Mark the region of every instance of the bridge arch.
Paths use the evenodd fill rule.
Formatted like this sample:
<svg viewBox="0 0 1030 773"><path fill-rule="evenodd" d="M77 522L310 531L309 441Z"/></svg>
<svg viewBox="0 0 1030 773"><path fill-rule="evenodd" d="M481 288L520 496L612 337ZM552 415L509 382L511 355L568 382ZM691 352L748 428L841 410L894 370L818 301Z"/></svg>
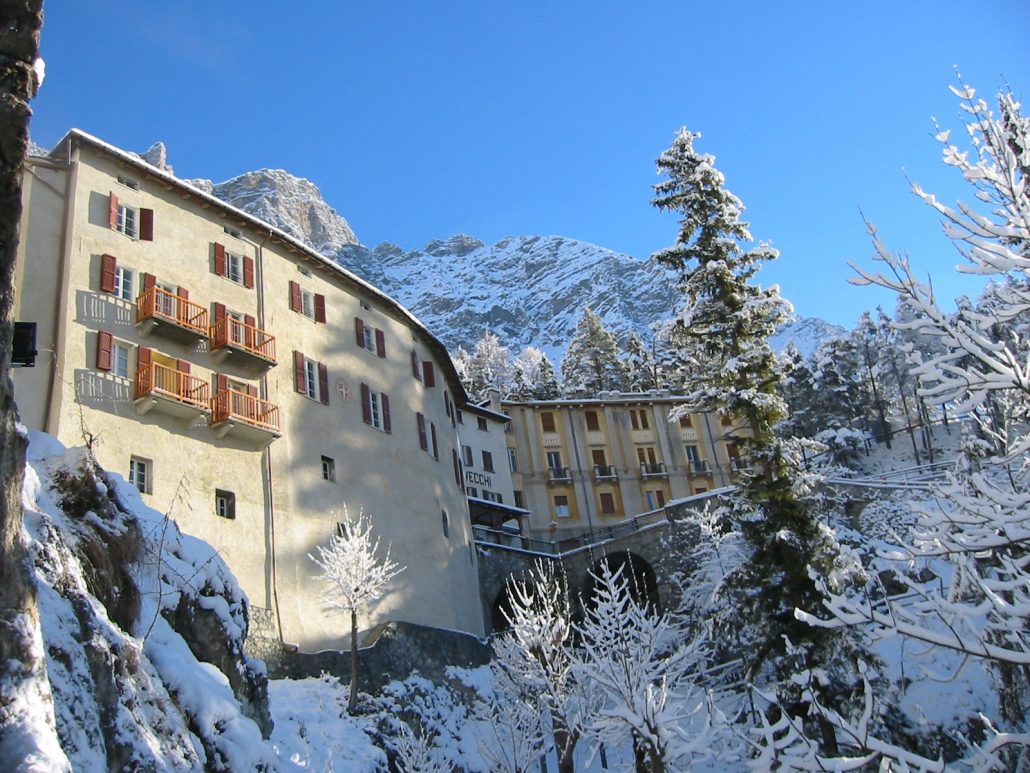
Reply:
<svg viewBox="0 0 1030 773"><path fill-rule="evenodd" d="M649 562L638 554L631 551L627 550L609 553L593 563L583 580L582 591L583 605L588 609L593 608L596 582L595 576L600 576L602 568L605 564L615 573L622 566L622 573L629 585L629 591L634 601L657 614L661 614L663 607L656 574L654 569Z"/></svg>

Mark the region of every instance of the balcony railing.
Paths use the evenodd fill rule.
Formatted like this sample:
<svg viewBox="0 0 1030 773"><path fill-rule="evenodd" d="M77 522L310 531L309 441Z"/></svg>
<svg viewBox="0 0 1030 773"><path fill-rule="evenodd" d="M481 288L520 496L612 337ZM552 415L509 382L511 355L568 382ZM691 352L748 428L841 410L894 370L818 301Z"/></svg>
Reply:
<svg viewBox="0 0 1030 773"><path fill-rule="evenodd" d="M275 404L233 389L219 391L211 401L211 415L210 422L212 426L229 422L240 421L250 426L277 436L281 434L280 425L279 406Z"/></svg>
<svg viewBox="0 0 1030 773"><path fill-rule="evenodd" d="M617 472L614 465L594 465L594 476L596 480L610 480L617 479Z"/></svg>
<svg viewBox="0 0 1030 773"><path fill-rule="evenodd" d="M150 322L153 327L175 339L184 340L199 337L206 337L208 333L208 313L205 308L175 294L156 286L146 289L137 299L136 325Z"/></svg>
<svg viewBox="0 0 1030 773"><path fill-rule="evenodd" d="M568 467L551 467L548 471L550 483L565 482L570 482L572 479Z"/></svg>
<svg viewBox="0 0 1030 773"><path fill-rule="evenodd" d="M209 335L212 340L211 347L212 351L228 348L240 351L271 364L276 364L275 337L263 330L238 319L228 316L219 320L210 328Z"/></svg>
<svg viewBox="0 0 1030 773"><path fill-rule="evenodd" d="M661 462L653 463L649 463L645 462L640 464L640 472L642 477L667 477L667 472L665 464Z"/></svg>
<svg viewBox="0 0 1030 773"><path fill-rule="evenodd" d="M689 460L688 465L689 471L693 474L698 474L702 475L711 473L711 467L709 461L697 460Z"/></svg>
<svg viewBox="0 0 1030 773"><path fill-rule="evenodd" d="M204 380L157 363L153 363L138 370L136 375L135 392L135 399L140 400L149 396L162 397L192 407L201 412L206 412L209 407L209 384Z"/></svg>

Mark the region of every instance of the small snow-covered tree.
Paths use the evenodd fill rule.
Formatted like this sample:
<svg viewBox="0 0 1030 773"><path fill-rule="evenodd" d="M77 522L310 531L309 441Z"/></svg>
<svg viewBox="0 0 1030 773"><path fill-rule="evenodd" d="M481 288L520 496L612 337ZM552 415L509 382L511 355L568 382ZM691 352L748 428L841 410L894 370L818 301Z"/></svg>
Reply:
<svg viewBox="0 0 1030 773"><path fill-rule="evenodd" d="M316 554L308 555L323 572L315 578L326 584L322 599L332 609L350 614L351 681L348 707L349 713L354 713L357 699L358 655L358 636L357 617L359 612L368 608L385 595L391 582L405 568L390 560L389 545L380 555L380 539L374 535L371 519L362 509L354 522L349 521L346 508L344 508L344 521L338 525L338 530L330 539L328 546L316 545Z"/></svg>
<svg viewBox="0 0 1030 773"><path fill-rule="evenodd" d="M504 398L511 392L514 378L514 371L509 349L502 345L498 337L487 329L476 343L471 354L459 346L454 359L455 365L470 396L476 402L487 398L490 389L497 390Z"/></svg>
<svg viewBox="0 0 1030 773"><path fill-rule="evenodd" d="M558 398L560 393L553 366L545 352L533 346L526 346L516 357L513 364L514 374L514 383L509 397L521 400L548 400Z"/></svg>
<svg viewBox="0 0 1030 773"><path fill-rule="evenodd" d="M627 387L626 369L619 355L619 348L614 335L604 327L603 320L586 306L567 349L561 365L563 395L569 396L595 396L604 391L624 391Z"/></svg>

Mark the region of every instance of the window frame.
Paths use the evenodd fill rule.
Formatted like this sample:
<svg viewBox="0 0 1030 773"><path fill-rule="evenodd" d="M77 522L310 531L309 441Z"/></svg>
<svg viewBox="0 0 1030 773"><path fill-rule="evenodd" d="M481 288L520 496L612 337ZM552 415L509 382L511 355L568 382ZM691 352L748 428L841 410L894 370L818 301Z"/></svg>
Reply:
<svg viewBox="0 0 1030 773"><path fill-rule="evenodd" d="M119 264L115 265L114 280L114 286L113 295L123 300L130 301L135 301L136 297L134 294L137 272L135 269Z"/></svg>
<svg viewBox="0 0 1030 773"><path fill-rule="evenodd" d="M244 259L243 255L226 249L224 253L225 257L225 278L234 283L240 285L244 285L245 281L244 274Z"/></svg>
<svg viewBox="0 0 1030 773"><path fill-rule="evenodd" d="M492 452L485 450L481 450L482 462L482 469L486 472L494 473L495 471L493 461Z"/></svg>
<svg viewBox="0 0 1030 773"><path fill-rule="evenodd" d="M235 520L236 516L236 497L234 492L215 488L215 515L226 520Z"/></svg>
<svg viewBox="0 0 1030 773"><path fill-rule="evenodd" d="M518 472L518 466L517 449L512 447L508 447L507 450L510 472Z"/></svg>
<svg viewBox="0 0 1030 773"><path fill-rule="evenodd" d="M135 347L125 342L113 339L111 349L111 373L116 376L127 379L131 378L134 374L130 372L131 352ZM124 360L121 359L124 354Z"/></svg>
<svg viewBox="0 0 1030 773"><path fill-rule="evenodd" d="M137 489L140 493L147 494L151 493L152 488L153 470L153 464L152 460L134 455L130 455L128 482Z"/></svg>
<svg viewBox="0 0 1030 773"><path fill-rule="evenodd" d="M571 507L570 507L568 495L561 494L557 494L552 497L552 501L554 509L555 517L560 518L571 518ZM564 500L564 503L559 503L559 500Z"/></svg>
<svg viewBox="0 0 1030 773"><path fill-rule="evenodd" d="M135 240L139 238L140 214L140 209L119 201L117 205L117 219L115 225L115 230Z"/></svg>
<svg viewBox="0 0 1030 773"><path fill-rule="evenodd" d="M313 321L315 320L315 294L313 291L300 287L300 307L299 312L305 317Z"/></svg>
<svg viewBox="0 0 1030 773"><path fill-rule="evenodd" d="M336 482L336 468L334 459L325 455L321 455L321 467L323 480L329 482Z"/></svg>

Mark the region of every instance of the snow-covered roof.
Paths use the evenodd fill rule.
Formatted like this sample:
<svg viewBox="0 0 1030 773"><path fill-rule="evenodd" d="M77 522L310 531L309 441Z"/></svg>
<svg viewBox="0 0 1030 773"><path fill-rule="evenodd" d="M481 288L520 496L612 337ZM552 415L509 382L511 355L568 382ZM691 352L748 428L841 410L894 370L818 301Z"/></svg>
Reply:
<svg viewBox="0 0 1030 773"><path fill-rule="evenodd" d="M680 404L688 400L686 396L673 394L666 390L654 390L646 392L603 392L594 397L577 397L546 400L502 400L502 406L551 407L567 407L593 405L656 403Z"/></svg>
<svg viewBox="0 0 1030 773"><path fill-rule="evenodd" d="M288 233L220 199L185 182L173 174L146 161L138 154L123 150L77 128L71 128L48 155L51 161L62 161L62 147L74 141L82 142L175 188L183 194L196 198L255 229L266 232L270 238L281 243L290 251L334 274L360 291L367 294L416 328L423 336L439 362L447 368L446 379L455 397L455 402L463 407L468 406L468 396L454 367L446 347L414 314L393 298L329 258L321 254Z"/></svg>

